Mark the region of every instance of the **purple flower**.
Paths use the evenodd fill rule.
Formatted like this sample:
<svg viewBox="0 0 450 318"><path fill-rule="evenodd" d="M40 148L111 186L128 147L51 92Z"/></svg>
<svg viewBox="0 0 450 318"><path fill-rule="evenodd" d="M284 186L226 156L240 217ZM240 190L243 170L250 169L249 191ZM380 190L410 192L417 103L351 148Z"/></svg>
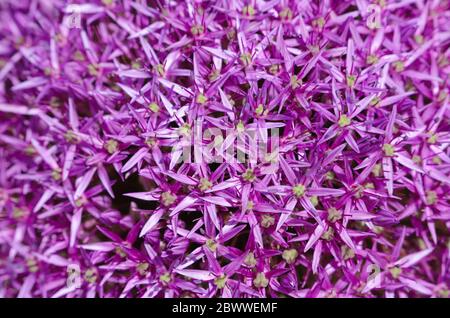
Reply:
<svg viewBox="0 0 450 318"><path fill-rule="evenodd" d="M448 24L449 4L442 1L378 1L208 0L141 2L125 1L4 1L0 5L0 81L0 297L368 297L450 297L450 163L449 58L450 30Z"/></svg>

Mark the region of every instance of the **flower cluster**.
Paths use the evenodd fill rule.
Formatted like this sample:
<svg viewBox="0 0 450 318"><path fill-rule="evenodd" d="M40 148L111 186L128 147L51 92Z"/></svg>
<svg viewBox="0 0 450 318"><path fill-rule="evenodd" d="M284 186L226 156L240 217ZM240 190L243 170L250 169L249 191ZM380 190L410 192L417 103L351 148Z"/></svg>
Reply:
<svg viewBox="0 0 450 318"><path fill-rule="evenodd" d="M0 1L0 267L0 297L450 297L450 119L449 98L450 50L450 10L448 1L370 0L269 0L172 0ZM246 146L252 131L268 144L277 143L256 160L249 160L255 149L239 149L245 160L223 160L223 150L239 142ZM225 136L204 134L196 143L213 148L215 160L183 160L198 125L204 131L233 131Z"/></svg>

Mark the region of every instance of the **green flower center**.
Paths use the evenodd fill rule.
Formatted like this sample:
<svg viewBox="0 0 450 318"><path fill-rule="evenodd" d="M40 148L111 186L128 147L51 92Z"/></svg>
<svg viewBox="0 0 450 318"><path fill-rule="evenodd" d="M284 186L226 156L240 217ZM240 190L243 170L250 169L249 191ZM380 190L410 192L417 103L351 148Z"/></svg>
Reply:
<svg viewBox="0 0 450 318"><path fill-rule="evenodd" d="M249 182L253 182L256 178L255 174L254 173L253 169L249 168L248 168L243 175L242 174L244 180Z"/></svg>
<svg viewBox="0 0 450 318"><path fill-rule="evenodd" d="M25 149L25 151L24 149L26 155L30 156L34 156L37 153L35 149L32 145L28 145Z"/></svg>
<svg viewBox="0 0 450 318"><path fill-rule="evenodd" d="M50 106L54 108L57 108L63 105L63 103L60 98L59 98L55 96L54 96L50 99L49 104Z"/></svg>
<svg viewBox="0 0 450 318"><path fill-rule="evenodd" d="M347 84L350 88L354 87L356 80L356 76L352 75L348 75L347 78Z"/></svg>
<svg viewBox="0 0 450 318"><path fill-rule="evenodd" d="M253 253L251 251L246 257L244 261L244 262L247 266L252 267L256 266L257 262L257 261Z"/></svg>
<svg viewBox="0 0 450 318"><path fill-rule="evenodd" d="M80 207L84 205L87 201L86 197L84 195L79 198L75 200L75 205L76 207Z"/></svg>
<svg viewBox="0 0 450 318"><path fill-rule="evenodd" d="M397 61L393 63L394 67L396 72L400 72L404 71L405 67L404 63L401 61Z"/></svg>
<svg viewBox="0 0 450 318"><path fill-rule="evenodd" d="M418 34L414 36L414 38L417 44L423 44L424 40L424 39L423 35L419 34Z"/></svg>
<svg viewBox="0 0 450 318"><path fill-rule="evenodd" d="M176 195L172 194L170 191L166 191L161 194L161 200L164 206L169 206L173 204L176 200L177 199Z"/></svg>
<svg viewBox="0 0 450 318"><path fill-rule="evenodd" d="M163 77L165 74L165 70L163 65L161 64L157 64L154 68L155 72L161 77Z"/></svg>
<svg viewBox="0 0 450 318"><path fill-rule="evenodd" d="M366 189L375 189L375 185L371 182L366 183L364 186Z"/></svg>
<svg viewBox="0 0 450 318"><path fill-rule="evenodd" d="M442 159L440 157L436 156L435 155L432 159L432 162L437 165L443 164L442 163Z"/></svg>
<svg viewBox="0 0 450 318"><path fill-rule="evenodd" d="M121 258L125 258L126 257L126 253L125 252L120 246L117 246L115 249L115 253L121 257Z"/></svg>
<svg viewBox="0 0 450 318"><path fill-rule="evenodd" d="M305 194L306 188L303 184L297 184L292 188L293 192L294 195L298 198L302 197Z"/></svg>
<svg viewBox="0 0 450 318"><path fill-rule="evenodd" d="M321 29L324 27L325 23L325 19L322 17L318 17L320 18L317 18L312 21L312 25L317 27Z"/></svg>
<svg viewBox="0 0 450 318"><path fill-rule="evenodd" d="M379 96L375 96L370 102L370 105L374 107L377 107L379 104L381 100Z"/></svg>
<svg viewBox="0 0 450 318"><path fill-rule="evenodd" d="M374 226L374 227L373 231L377 234L381 234L384 230L383 227L379 226Z"/></svg>
<svg viewBox="0 0 450 318"><path fill-rule="evenodd" d="M390 157L394 155L395 153L394 147L390 144L384 144L383 147L383 149L385 156L389 156Z"/></svg>
<svg viewBox="0 0 450 318"><path fill-rule="evenodd" d="M439 296L442 298L449 298L450 294L450 290L445 288L440 290L439 291Z"/></svg>
<svg viewBox="0 0 450 318"><path fill-rule="evenodd" d="M424 240L420 238L417 239L417 244L418 244L420 249L423 250L425 250L427 247Z"/></svg>
<svg viewBox="0 0 450 318"><path fill-rule="evenodd" d="M216 278L214 281L214 284L218 287L216 288L222 289L224 288L228 279L225 275L221 275L221 276Z"/></svg>
<svg viewBox="0 0 450 318"><path fill-rule="evenodd" d="M292 75L290 78L290 84L293 89L295 89L299 87L301 85L302 81L299 79L297 75Z"/></svg>
<svg viewBox="0 0 450 318"><path fill-rule="evenodd" d="M269 72L274 75L278 74L278 73L280 70L280 65L276 64L274 64L269 67Z"/></svg>
<svg viewBox="0 0 450 318"><path fill-rule="evenodd" d="M265 111L263 105L261 104L259 104L255 111L256 115L259 116L266 115L267 113L267 111Z"/></svg>
<svg viewBox="0 0 450 318"><path fill-rule="evenodd" d="M230 40L234 39L236 35L236 33L235 29L230 29L227 33L227 38Z"/></svg>
<svg viewBox="0 0 450 318"><path fill-rule="evenodd" d="M186 137L189 137L191 133L191 127L188 123L184 123L179 129L179 134Z"/></svg>
<svg viewBox="0 0 450 318"><path fill-rule="evenodd" d="M330 181L334 179L335 177L335 175L333 171L328 171L327 173L326 171L325 178L325 179Z"/></svg>
<svg viewBox="0 0 450 318"><path fill-rule="evenodd" d="M329 222L334 223L341 219L342 219L342 212L333 207L332 207L328 209L328 216L327 218Z"/></svg>
<svg viewBox="0 0 450 318"><path fill-rule="evenodd" d="M236 126L236 129L238 133L240 133L244 132L245 128L244 124L241 119Z"/></svg>
<svg viewBox="0 0 450 318"><path fill-rule="evenodd" d="M208 76L210 82L212 82L216 80L220 75L220 71L216 69L212 70L210 74Z"/></svg>
<svg viewBox="0 0 450 318"><path fill-rule="evenodd" d="M350 248L344 245L344 246L341 247L341 253L344 260L347 260L353 258L355 256L355 252Z"/></svg>
<svg viewBox="0 0 450 318"><path fill-rule="evenodd" d="M253 281L254 286L257 288L265 288L268 286L269 282L269 281L266 277L264 273L258 273Z"/></svg>
<svg viewBox="0 0 450 318"><path fill-rule="evenodd" d="M19 220L25 218L28 214L28 210L25 208L18 207L14 207L12 213L13 218L17 220Z"/></svg>
<svg viewBox="0 0 450 318"><path fill-rule="evenodd" d="M150 148L152 148L157 145L157 139L152 137L150 137L145 140L146 145Z"/></svg>
<svg viewBox="0 0 450 318"><path fill-rule="evenodd" d="M435 134L430 134L430 136L427 140L428 143L431 144L435 144L437 141L437 135Z"/></svg>
<svg viewBox="0 0 450 318"><path fill-rule="evenodd" d="M359 199L360 198L362 197L364 193L363 190L364 192L364 187L362 185L358 185L356 186L355 197Z"/></svg>
<svg viewBox="0 0 450 318"><path fill-rule="evenodd" d="M280 11L279 15L282 20L291 20L293 16L293 15L292 11L288 8L284 8L284 9Z"/></svg>
<svg viewBox="0 0 450 318"><path fill-rule="evenodd" d="M149 263L145 262L141 262L143 263L139 263L136 267L137 272L142 276L146 275L147 271L149 267Z"/></svg>
<svg viewBox="0 0 450 318"><path fill-rule="evenodd" d="M347 115L343 114L339 119L338 123L341 128L348 126L351 124L351 120Z"/></svg>
<svg viewBox="0 0 450 318"><path fill-rule="evenodd" d="M309 51L313 54L317 54L320 50L320 47L317 45L309 45L308 47Z"/></svg>
<svg viewBox="0 0 450 318"><path fill-rule="evenodd" d="M427 191L426 194L426 201L428 205L432 205L436 203L438 199L437 194L435 191Z"/></svg>
<svg viewBox="0 0 450 318"><path fill-rule="evenodd" d="M210 239L208 239L205 243L209 250L212 250L210 251L215 252L217 250L218 244L214 241L216 240Z"/></svg>
<svg viewBox="0 0 450 318"><path fill-rule="evenodd" d="M334 232L333 228L329 227L322 235L321 238L327 241L331 241L334 237Z"/></svg>
<svg viewBox="0 0 450 318"><path fill-rule="evenodd" d="M372 174L373 173L375 177L379 177L381 174L382 168L381 164L375 164L372 170Z"/></svg>
<svg viewBox="0 0 450 318"><path fill-rule="evenodd" d="M243 7L242 12L243 14L249 16L253 16L255 13L255 9L252 5L248 5Z"/></svg>
<svg viewBox="0 0 450 318"><path fill-rule="evenodd" d="M138 61L133 61L131 64L131 68L134 69L138 70L142 68L142 66L140 62Z"/></svg>
<svg viewBox="0 0 450 318"><path fill-rule="evenodd" d="M448 96L448 92L445 90L441 90L439 93L438 97L438 101L440 102L444 102L444 101L447 97Z"/></svg>
<svg viewBox="0 0 450 318"><path fill-rule="evenodd" d="M366 60L367 63L371 65L376 63L378 61L378 57L375 55L369 55Z"/></svg>
<svg viewBox="0 0 450 318"><path fill-rule="evenodd" d="M159 279L161 283L165 285L169 283L170 283L171 279L171 277L170 273L166 272L166 273L159 276Z"/></svg>
<svg viewBox="0 0 450 318"><path fill-rule="evenodd" d="M263 215L261 220L261 224L264 228L268 228L273 225L275 224L275 218L268 214L264 214L266 215Z"/></svg>
<svg viewBox="0 0 450 318"><path fill-rule="evenodd" d="M240 56L240 59L244 66L246 66L246 67L250 65L251 64L252 58L250 54L251 53L245 53Z"/></svg>
<svg viewBox="0 0 450 318"><path fill-rule="evenodd" d="M384 0L375 0L374 2L378 4L381 8L384 8L386 5L386 1Z"/></svg>
<svg viewBox="0 0 450 318"><path fill-rule="evenodd" d="M74 131L70 130L68 130L64 135L65 140L70 143L75 144L79 142L79 138L75 133Z"/></svg>
<svg viewBox="0 0 450 318"><path fill-rule="evenodd" d="M196 99L196 102L200 104L205 104L208 100L208 99L205 95L201 94L199 94Z"/></svg>
<svg viewBox="0 0 450 318"><path fill-rule="evenodd" d="M105 144L105 148L109 154L111 154L115 153L118 149L118 143L117 141L113 139L109 139Z"/></svg>
<svg viewBox="0 0 450 318"><path fill-rule="evenodd" d="M73 59L77 61L84 61L84 56L82 52L78 50L73 54Z"/></svg>
<svg viewBox="0 0 450 318"><path fill-rule="evenodd" d="M298 256L298 253L296 249L289 249L284 251L283 250L282 257L288 264L293 264Z"/></svg>
<svg viewBox="0 0 450 318"><path fill-rule="evenodd" d="M422 158L420 156L416 155L415 154L412 158L412 161L417 164L420 164L422 162Z"/></svg>
<svg viewBox="0 0 450 318"><path fill-rule="evenodd" d="M84 278L88 283L93 284L96 282L98 277L98 273L96 269L94 268L89 268L85 273Z"/></svg>
<svg viewBox="0 0 450 318"><path fill-rule="evenodd" d="M405 91L409 92L413 92L415 91L415 87L412 81L410 80L412 79L408 79L404 86L405 87Z"/></svg>
<svg viewBox="0 0 450 318"><path fill-rule="evenodd" d="M88 73L92 76L97 76L99 72L98 66L93 64L89 64L88 67Z"/></svg>
<svg viewBox="0 0 450 318"><path fill-rule="evenodd" d="M403 270L399 267L395 267L397 266L393 267L389 270L393 278L396 279L401 275L402 271Z"/></svg>
<svg viewBox="0 0 450 318"><path fill-rule="evenodd" d="M443 68L450 64L450 62L447 56L443 54L440 54L438 58L438 63L439 67Z"/></svg>
<svg viewBox="0 0 450 318"><path fill-rule="evenodd" d="M191 33L195 36L200 35L204 33L204 27L201 25L195 25L191 27Z"/></svg>
<svg viewBox="0 0 450 318"><path fill-rule="evenodd" d="M59 181L61 178L61 173L60 169L54 169L51 174L53 179L56 181Z"/></svg>
<svg viewBox="0 0 450 318"><path fill-rule="evenodd" d="M34 258L31 258L27 259L26 263L28 270L30 273L34 273L38 271L39 267L37 262Z"/></svg>
<svg viewBox="0 0 450 318"><path fill-rule="evenodd" d="M318 196L312 196L310 199L311 204L315 207L319 204L319 201Z"/></svg>
<svg viewBox="0 0 450 318"><path fill-rule="evenodd" d="M148 110L149 108L152 112L156 113L159 112L160 109L157 103L156 102L152 102L148 105Z"/></svg>
<svg viewBox="0 0 450 318"><path fill-rule="evenodd" d="M206 191L212 188L212 183L206 178L201 178L199 184L199 189L202 191Z"/></svg>

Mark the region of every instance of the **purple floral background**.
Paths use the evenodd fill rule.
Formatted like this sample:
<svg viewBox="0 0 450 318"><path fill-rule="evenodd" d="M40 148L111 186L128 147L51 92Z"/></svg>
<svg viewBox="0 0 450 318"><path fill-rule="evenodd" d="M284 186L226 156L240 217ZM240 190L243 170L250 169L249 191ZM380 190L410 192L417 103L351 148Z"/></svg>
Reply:
<svg viewBox="0 0 450 318"><path fill-rule="evenodd" d="M450 297L450 135L449 82L450 60L450 3L444 0L358 0L354 1L224 0L211 1L139 0L67 1L55 0L1 0L0 9L0 297L255 297ZM223 153L235 144L244 160L232 160ZM266 149L264 153L249 146L255 136ZM197 160L188 155L192 147L199 155L213 154ZM193 138L197 129L216 133Z"/></svg>

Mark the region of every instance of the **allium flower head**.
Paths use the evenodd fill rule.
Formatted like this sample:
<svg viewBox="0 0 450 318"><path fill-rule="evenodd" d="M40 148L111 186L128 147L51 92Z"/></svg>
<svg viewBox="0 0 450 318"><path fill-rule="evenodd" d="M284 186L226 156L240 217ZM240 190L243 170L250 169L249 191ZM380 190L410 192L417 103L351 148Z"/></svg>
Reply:
<svg viewBox="0 0 450 318"><path fill-rule="evenodd" d="M79 0L17 1L0 1L0 284L0 297L244 297L450 297L450 117L449 98L450 48L449 1L393 1L193 0L179 1Z"/></svg>

